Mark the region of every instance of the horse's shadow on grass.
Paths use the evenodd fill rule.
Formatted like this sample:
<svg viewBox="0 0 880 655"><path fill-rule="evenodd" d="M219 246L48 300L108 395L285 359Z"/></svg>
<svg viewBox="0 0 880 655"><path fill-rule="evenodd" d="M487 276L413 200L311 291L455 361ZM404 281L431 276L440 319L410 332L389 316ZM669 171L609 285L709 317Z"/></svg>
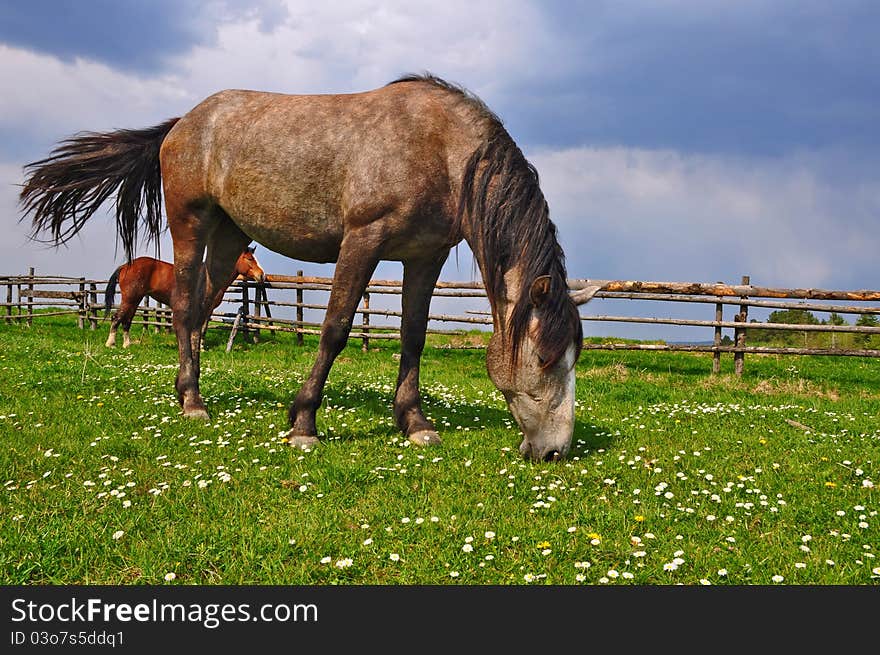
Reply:
<svg viewBox="0 0 880 655"><path fill-rule="evenodd" d="M393 393L382 393L374 389L329 382L324 389L324 396L317 415L318 431L328 437L342 441L397 436L401 434L393 419ZM422 409L432 420L441 435L454 431L456 426L468 427L472 430L503 425L502 420L506 418L512 422L512 416L502 409L434 397L430 392L422 392ZM289 391L253 388L236 390L236 396L227 399L225 390L217 389L214 393L208 392L209 410L218 413L231 409L240 401L239 394L244 394L249 401L266 407L274 412L283 412L285 424L290 407L298 390L298 386L294 386ZM363 424L353 428L341 428L325 414L328 407L340 415L352 409L377 419L366 428Z"/></svg>
<svg viewBox="0 0 880 655"><path fill-rule="evenodd" d="M357 387L336 383L328 383L317 419L319 432L338 441L353 441L363 439L387 438L402 435L393 420L393 393L382 393L370 388ZM461 402L433 396L430 392L422 392L422 409L432 420L441 438L458 432L458 426L479 430L509 426L521 437L512 414L506 409L473 402ZM611 447L615 439L610 428L587 421L576 420L572 441L570 456L584 455L599 449ZM297 389L293 387L289 392L260 389L253 389L246 392L248 399L284 414L285 421ZM354 408L377 419L369 427L361 426L343 430L329 422L322 409L330 407L342 414ZM221 411L226 409L227 400L218 398L215 407Z"/></svg>

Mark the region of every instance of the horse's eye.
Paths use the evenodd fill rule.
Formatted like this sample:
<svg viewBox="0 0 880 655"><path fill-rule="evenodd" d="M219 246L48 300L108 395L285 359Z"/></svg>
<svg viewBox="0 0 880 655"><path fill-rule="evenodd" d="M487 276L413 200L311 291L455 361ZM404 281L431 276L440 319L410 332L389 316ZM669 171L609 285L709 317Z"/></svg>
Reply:
<svg viewBox="0 0 880 655"><path fill-rule="evenodd" d="M540 355L537 356L540 366L544 367L543 366L545 365L546 361L544 357Z"/></svg>

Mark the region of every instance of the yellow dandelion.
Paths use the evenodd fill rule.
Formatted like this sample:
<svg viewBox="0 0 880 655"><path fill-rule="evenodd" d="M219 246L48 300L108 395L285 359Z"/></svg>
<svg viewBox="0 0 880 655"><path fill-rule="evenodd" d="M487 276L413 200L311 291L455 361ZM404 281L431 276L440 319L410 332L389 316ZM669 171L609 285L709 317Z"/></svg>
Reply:
<svg viewBox="0 0 880 655"><path fill-rule="evenodd" d="M830 488L834 488L838 485L836 483L832 482L825 482L825 486Z"/></svg>
<svg viewBox="0 0 880 655"><path fill-rule="evenodd" d="M545 549L550 547L550 543L546 541L542 541L537 544L537 548L541 549Z"/></svg>
<svg viewBox="0 0 880 655"><path fill-rule="evenodd" d="M645 520L645 516L641 515L636 515L634 518L634 520L638 522L642 522Z"/></svg>
<svg viewBox="0 0 880 655"><path fill-rule="evenodd" d="M768 441L764 438L761 438L758 440L760 444L765 445L767 442Z"/></svg>
<svg viewBox="0 0 880 655"><path fill-rule="evenodd" d="M601 535L598 535L600 534L594 532L590 532L587 536L592 540L601 540Z"/></svg>

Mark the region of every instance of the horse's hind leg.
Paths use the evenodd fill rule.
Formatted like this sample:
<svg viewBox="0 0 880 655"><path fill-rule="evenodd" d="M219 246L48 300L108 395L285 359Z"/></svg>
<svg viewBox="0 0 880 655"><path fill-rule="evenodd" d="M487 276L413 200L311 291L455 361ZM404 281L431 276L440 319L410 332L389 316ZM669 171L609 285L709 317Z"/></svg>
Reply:
<svg viewBox="0 0 880 655"><path fill-rule="evenodd" d="M133 319L137 311L137 308L141 301L137 301L139 302L126 308L126 311L120 320L123 330L123 348L129 348L131 344L130 332Z"/></svg>
<svg viewBox="0 0 880 655"><path fill-rule="evenodd" d="M235 276L235 270L236 262L241 253L251 240L221 209L217 208L218 215L224 217L214 230L208 241L205 263L206 267L206 282L204 304L202 311L203 320L199 328L200 338L204 338L207 328L208 321L213 311L221 302L225 291Z"/></svg>
<svg viewBox="0 0 880 655"><path fill-rule="evenodd" d="M113 315L111 319L110 329L108 337L105 346L109 348L115 347L116 343L116 333L118 328L119 322L119 309Z"/></svg>
<svg viewBox="0 0 880 655"><path fill-rule="evenodd" d="M321 331L318 355L308 378L301 388L289 410L291 429L288 434L288 442L290 446L306 447L318 443L315 417L323 396L323 389L333 362L346 344L355 312L368 282L378 262L377 248L370 246L371 241L369 236L354 234L347 235L343 241L335 270L331 292Z"/></svg>
<svg viewBox="0 0 880 655"><path fill-rule="evenodd" d="M173 238L175 285L171 298L172 320L178 343L179 365L175 386L183 414L188 417L208 419L208 414L199 391L199 372L200 330L204 300L204 266L202 260L212 217L208 215L209 209L193 210L186 207L179 207L165 194L169 229Z"/></svg>
<svg viewBox="0 0 880 655"><path fill-rule="evenodd" d="M412 443L418 445L440 444L440 439L434 427L422 413L419 385L419 372L420 360L424 346L430 305L434 287L447 256L448 250L441 257L427 261L408 261L404 263L401 330L401 356L394 403L394 412L398 425Z"/></svg>
<svg viewBox="0 0 880 655"><path fill-rule="evenodd" d="M138 306L140 302L139 298L133 303L128 300L123 300L116 312L112 315L110 330L106 344L107 347L114 347L116 343L116 339L118 327L121 325L123 330L123 347L127 348L131 345L130 332L131 325Z"/></svg>

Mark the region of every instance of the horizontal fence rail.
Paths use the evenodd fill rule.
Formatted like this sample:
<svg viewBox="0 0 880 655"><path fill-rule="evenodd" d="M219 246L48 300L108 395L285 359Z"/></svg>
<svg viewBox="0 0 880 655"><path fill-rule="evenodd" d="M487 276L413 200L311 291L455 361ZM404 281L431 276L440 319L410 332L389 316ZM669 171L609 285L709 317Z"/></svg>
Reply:
<svg viewBox="0 0 880 655"><path fill-rule="evenodd" d="M712 343L637 343L605 338L599 344L587 339L584 349L700 352L713 353L713 372L719 372L722 352L733 354L735 374L742 374L745 354L818 355L880 357L880 339L870 342L880 331L880 324L796 324L749 321L749 308L813 311L867 317L880 314L880 305L835 304L880 302L880 291L770 288L751 284L748 275L738 284L569 279L570 291L596 287L595 299L708 304L714 308L713 317L705 319L581 313L581 321L694 327L712 329ZM306 320L305 312L324 312L332 278L303 275L300 270L297 275L268 275L264 283L237 280L229 287L222 303L211 316L208 327L228 329L227 351L238 333L258 343L261 331L295 333L300 344L304 335L320 334L322 315L318 319ZM0 289L6 288L5 302L0 302L0 314L6 323L24 321L30 326L37 317L75 315L80 328L95 330L104 317L104 290L108 280L63 276L37 276L32 268L27 275L0 276ZM350 338L361 340L364 351L372 340L399 339L399 298L396 307L376 307L375 299L385 297L393 299L403 294L401 280L371 280L355 315L361 317L353 323ZM428 334L461 335L476 327L493 326L484 289L480 282L439 282L435 285L434 296L439 298L484 299L482 309L453 313L430 313ZM136 316L135 323L158 330L171 331L171 309L145 299ZM748 344L748 334L758 330L773 334L796 333L803 336L805 347ZM806 344L810 334L827 334L832 340L830 347ZM862 341L849 347L839 347L833 342L842 334L851 334ZM732 342L722 338L722 329L734 330ZM447 329L435 325L454 322L463 328ZM723 310L732 308L734 312L725 319Z"/></svg>

